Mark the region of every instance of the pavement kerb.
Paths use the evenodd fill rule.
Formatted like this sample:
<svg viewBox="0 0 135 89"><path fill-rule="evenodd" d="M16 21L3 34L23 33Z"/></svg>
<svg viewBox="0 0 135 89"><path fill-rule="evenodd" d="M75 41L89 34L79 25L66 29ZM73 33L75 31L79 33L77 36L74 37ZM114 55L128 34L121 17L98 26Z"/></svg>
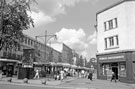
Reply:
<svg viewBox="0 0 135 89"><path fill-rule="evenodd" d="M12 82L8 82L7 79L8 78L2 78L4 79L0 80L0 83L3 84L8 84L21 85L34 86L41 86L45 87L43 86L50 87L55 87L62 88L60 87L59 86L59 85L65 83L67 81L72 81L78 78L71 78L63 80L64 81L58 80L53 80L55 79L51 80L46 79L47 81L47 83L46 84L42 84L41 81L45 79L42 79L36 80L32 79L28 80L28 84L24 83L23 80L24 79L19 80L16 78L12 78ZM68 88L69 88L69 87L68 86Z"/></svg>
<svg viewBox="0 0 135 89"><path fill-rule="evenodd" d="M22 83L18 83L10 82L12 83L8 82L3 82L5 83L0 82L0 84L6 84L4 85L9 84L7 85L11 84L9 85L15 85L28 86L41 87L49 87L53 88L64 89L62 88L67 89L90 89L88 88L83 88L73 87L69 87L65 86L67 87L61 86L53 86L49 85L37 84L33 84L27 83L29 84ZM92 89L96 89L94 88L89 88Z"/></svg>

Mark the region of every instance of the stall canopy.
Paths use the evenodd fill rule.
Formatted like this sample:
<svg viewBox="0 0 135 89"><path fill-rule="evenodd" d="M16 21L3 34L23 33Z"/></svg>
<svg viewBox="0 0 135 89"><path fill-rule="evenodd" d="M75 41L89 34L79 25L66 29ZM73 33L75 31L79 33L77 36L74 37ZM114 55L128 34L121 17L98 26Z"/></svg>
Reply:
<svg viewBox="0 0 135 89"><path fill-rule="evenodd" d="M0 61L7 62L13 62L20 63L20 61L18 60L8 59L0 58Z"/></svg>
<svg viewBox="0 0 135 89"><path fill-rule="evenodd" d="M71 65L71 68L76 69L79 67L75 65Z"/></svg>
<svg viewBox="0 0 135 89"><path fill-rule="evenodd" d="M57 63L57 65L60 65L64 67L70 67L72 66L68 63Z"/></svg>

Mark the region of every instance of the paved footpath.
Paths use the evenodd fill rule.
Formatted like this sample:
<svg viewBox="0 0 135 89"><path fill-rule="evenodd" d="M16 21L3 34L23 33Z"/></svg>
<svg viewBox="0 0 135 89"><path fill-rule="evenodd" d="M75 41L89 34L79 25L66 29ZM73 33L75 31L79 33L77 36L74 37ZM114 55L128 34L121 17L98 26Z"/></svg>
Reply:
<svg viewBox="0 0 135 89"><path fill-rule="evenodd" d="M108 81L109 80L101 80L95 79L92 81L91 81L87 79L79 78L75 78L71 77L71 78L66 79L62 81L61 80L47 79L46 78L42 79L34 79L36 80L32 79L28 80L28 84L24 83L23 80L19 80L16 78L12 78L12 82L10 83L11 82L7 82L7 79L9 78L2 78L4 79L0 80L0 84L6 84L21 85L34 86L38 86L43 87L41 86L45 87L43 86L50 87L54 87L58 88L59 86L59 89L62 89L63 86L63 88L72 89L135 89L135 84L130 84L118 82L117 83ZM45 85L41 83L43 80L47 80L46 85Z"/></svg>
<svg viewBox="0 0 135 89"><path fill-rule="evenodd" d="M68 82L60 85L58 86L65 87L74 87L78 89L80 88L81 89L135 89L135 84L130 84L126 83L118 82L115 83L114 81L112 82L108 80L105 80L93 79L93 81L89 81L91 80L84 78L81 78L77 79L73 81L69 82L71 81L65 81Z"/></svg>
<svg viewBox="0 0 135 89"><path fill-rule="evenodd" d="M42 84L42 81L46 81L46 85L54 85L55 86L61 84L62 81L61 80L57 80L45 78L41 78L43 79L30 79L28 80L28 84ZM12 78L12 82L10 83L14 84L16 83L17 84L24 84L24 80L22 79ZM8 82L8 78L2 78L0 81L0 83L9 83L11 82ZM72 79L67 79L70 80Z"/></svg>
<svg viewBox="0 0 135 89"><path fill-rule="evenodd" d="M63 80L64 81L58 80L56 80L47 78L35 79L30 79L29 78L28 83L24 83L24 80L22 79L18 79L14 77L12 78L12 82L8 82L7 80L9 79L5 77L1 79L0 80L0 84L7 84L20 85L34 86L40 86L53 87L60 87L58 86L66 82L67 81L72 81L76 79L75 77L71 77ZM46 83L47 84L42 84L42 80L43 82L45 79Z"/></svg>

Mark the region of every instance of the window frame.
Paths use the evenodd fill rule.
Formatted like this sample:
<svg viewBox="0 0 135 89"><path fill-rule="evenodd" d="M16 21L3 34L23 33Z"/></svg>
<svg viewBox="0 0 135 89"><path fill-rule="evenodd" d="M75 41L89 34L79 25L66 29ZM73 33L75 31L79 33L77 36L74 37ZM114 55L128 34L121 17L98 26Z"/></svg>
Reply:
<svg viewBox="0 0 135 89"><path fill-rule="evenodd" d="M110 20L104 22L104 27L105 31L111 30L117 28L118 28L118 19L116 18L114 18Z"/></svg>
<svg viewBox="0 0 135 89"><path fill-rule="evenodd" d="M115 36L112 36L104 38L105 46L105 50L112 49L119 48L119 36L117 35L113 35Z"/></svg>

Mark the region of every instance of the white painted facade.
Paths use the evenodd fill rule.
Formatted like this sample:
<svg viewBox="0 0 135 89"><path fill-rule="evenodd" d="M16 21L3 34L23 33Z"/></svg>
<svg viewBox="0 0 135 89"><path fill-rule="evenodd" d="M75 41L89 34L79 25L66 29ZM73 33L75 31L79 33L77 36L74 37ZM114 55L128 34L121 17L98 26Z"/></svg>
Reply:
<svg viewBox="0 0 135 89"><path fill-rule="evenodd" d="M97 14L97 54L99 54L111 52L127 50L135 50L135 0L130 0L132 1L125 1L112 7L107 9L107 10L102 11ZM118 35L118 41L119 43L117 47L116 48L106 49L105 46L105 38L112 36L115 36L113 35ZM117 21L118 27L107 31L106 32L104 26L104 22L105 22L109 20L114 18L117 18Z"/></svg>

